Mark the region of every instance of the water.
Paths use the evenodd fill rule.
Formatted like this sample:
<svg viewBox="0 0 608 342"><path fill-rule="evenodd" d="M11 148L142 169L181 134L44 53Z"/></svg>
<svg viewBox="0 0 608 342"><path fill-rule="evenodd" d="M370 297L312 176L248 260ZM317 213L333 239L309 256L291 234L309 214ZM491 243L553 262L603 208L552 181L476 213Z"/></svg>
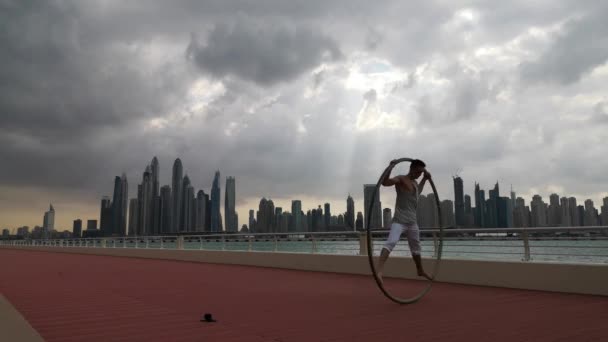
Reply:
<svg viewBox="0 0 608 342"><path fill-rule="evenodd" d="M351 239L327 239L314 241L314 246L312 240L302 239L280 240L276 243L271 239L261 239L250 242L246 240L221 242L222 240L184 241L184 249L197 250L256 251L302 253L311 253L326 254L359 255L359 240ZM529 239L531 261L547 261L565 263L583 263L608 264L608 239L601 239ZM502 239L485 238L472 240L452 239L444 239L442 257L446 259L493 260L520 261L524 259L525 253L523 241L516 238ZM427 239L421 241L422 253L423 257L434 257L434 244L432 240ZM402 256L410 256L407 240L401 240L391 255ZM161 248L160 239L151 239L148 243L148 248ZM378 255L384 240L374 240L374 255ZM162 248L171 249L176 248L176 242L167 240L162 243ZM135 247L134 240L129 240L127 247ZM138 248L146 248L146 243L138 242ZM122 242L116 241L116 248L123 247ZM115 245L108 242L107 248Z"/></svg>

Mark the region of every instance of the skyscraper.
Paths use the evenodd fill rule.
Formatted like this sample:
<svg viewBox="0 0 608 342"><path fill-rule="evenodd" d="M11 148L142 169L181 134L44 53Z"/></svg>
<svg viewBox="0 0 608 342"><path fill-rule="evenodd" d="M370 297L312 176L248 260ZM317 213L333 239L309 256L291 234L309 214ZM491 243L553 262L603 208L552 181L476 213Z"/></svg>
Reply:
<svg viewBox="0 0 608 342"><path fill-rule="evenodd" d="M547 205L543 201L541 195L534 195L530 205L531 209L531 227L547 227Z"/></svg>
<svg viewBox="0 0 608 342"><path fill-rule="evenodd" d="M485 227L485 215L486 217L485 208L485 202L486 202L484 190L481 190L479 184L475 182L475 207L474 214L475 218L474 221L476 227Z"/></svg>
<svg viewBox="0 0 608 342"><path fill-rule="evenodd" d="M226 177L225 196L225 210L224 208L225 216L225 226L227 232L238 232L238 222L236 221L235 200L235 177Z"/></svg>
<svg viewBox="0 0 608 342"><path fill-rule="evenodd" d="M191 217L191 199L193 195L193 189L190 190L192 193L188 193L190 187L191 189L191 183L189 178L186 173L182 181L182 191L181 210L180 214L181 216L180 221L179 232L185 232L190 231L190 227L192 226Z"/></svg>
<svg viewBox="0 0 608 342"><path fill-rule="evenodd" d="M352 198L349 193L347 200L347 210L345 220L346 226L353 230L355 229L355 213L354 202L353 198Z"/></svg>
<svg viewBox="0 0 608 342"><path fill-rule="evenodd" d="M160 196L159 194L162 210L162 214L160 220L160 233L171 233L172 211L171 192L171 188L169 185L165 185L160 188Z"/></svg>
<svg viewBox="0 0 608 342"><path fill-rule="evenodd" d="M382 216L380 200L380 193L378 192L375 197L373 205L371 203L373 194L375 190L376 184L365 184L364 187L364 227L367 228L368 215L371 215L371 219L370 224L371 229L378 229L382 228ZM369 214L370 206L372 206L372 212Z"/></svg>
<svg viewBox="0 0 608 342"><path fill-rule="evenodd" d="M196 213L195 232L205 232L206 202L205 194L203 190L199 190L197 194L196 203Z"/></svg>
<svg viewBox="0 0 608 342"><path fill-rule="evenodd" d="M158 197L159 195L159 165L157 157L155 156L151 162L152 187L152 194L153 198Z"/></svg>
<svg viewBox="0 0 608 342"><path fill-rule="evenodd" d="M112 232L112 219L113 213L111 200L106 196L104 196L101 201L100 216L100 230L102 236L111 236Z"/></svg>
<svg viewBox="0 0 608 342"><path fill-rule="evenodd" d="M331 224L331 216L330 205L329 203L325 203L324 206L324 227L329 227Z"/></svg>
<svg viewBox="0 0 608 342"><path fill-rule="evenodd" d="M275 210L273 201L262 198L260 201L259 206L257 222L256 227L256 233L268 233L274 231L274 220L275 222L274 214Z"/></svg>
<svg viewBox="0 0 608 342"><path fill-rule="evenodd" d="M360 231L364 229L363 217L363 213L359 211L358 213L357 211L357 217L355 223L356 230L358 230Z"/></svg>
<svg viewBox="0 0 608 342"><path fill-rule="evenodd" d="M292 214L293 219L292 220L293 224L292 225L291 231L302 231L303 227L302 226L302 215L301 213L302 209L302 205L300 200L292 200L292 204L291 208Z"/></svg>
<svg viewBox="0 0 608 342"><path fill-rule="evenodd" d="M152 218L153 218L152 214L153 206L154 205L152 196L153 190L153 183L150 165L149 164L143 174L143 177L139 195L141 196L138 200L139 207L138 212L138 235L146 236L151 234L153 230Z"/></svg>
<svg viewBox="0 0 608 342"><path fill-rule="evenodd" d="M450 200L444 200L440 202L441 208L441 212L442 222L443 226L447 226L450 227L455 225L454 205L452 201Z"/></svg>
<svg viewBox="0 0 608 342"><path fill-rule="evenodd" d="M578 210L577 201L575 197L572 197L568 198L568 206L570 211L570 215L571 225L574 226L580 226L579 212Z"/></svg>
<svg viewBox="0 0 608 342"><path fill-rule="evenodd" d="M250 209L249 212L249 224L248 228L250 233L255 233L255 223L254 225L255 218L255 211L252 209Z"/></svg>
<svg viewBox="0 0 608 342"><path fill-rule="evenodd" d="M171 232L175 233L179 231L181 224L182 203L183 193L183 168L181 160L178 157L173 164L172 179L172 221L171 225L172 227Z"/></svg>
<svg viewBox="0 0 608 342"><path fill-rule="evenodd" d="M604 197L602 201L603 201L603 205L601 207L601 216L600 214L601 225L606 226L608 226L608 197Z"/></svg>
<svg viewBox="0 0 608 342"><path fill-rule="evenodd" d="M390 229L390 228L392 221L392 213L390 208L384 208L383 211L383 225L384 229Z"/></svg>
<svg viewBox="0 0 608 342"><path fill-rule="evenodd" d="M211 191L211 232L217 232L221 231L220 212L220 189L219 185L220 173L218 169L215 174Z"/></svg>
<svg viewBox="0 0 608 342"><path fill-rule="evenodd" d="M72 236L75 238L80 238L82 234L82 221L81 219L77 219L73 221L73 232Z"/></svg>
<svg viewBox="0 0 608 342"><path fill-rule="evenodd" d="M137 198L131 198L129 204L129 214L128 235L131 236L136 236L138 232L137 233L138 225L138 216L139 218L138 211L139 207Z"/></svg>
<svg viewBox="0 0 608 342"><path fill-rule="evenodd" d="M560 220L561 226L568 227L572 225L571 213L569 205L569 201L567 197L562 197L560 200Z"/></svg>
<svg viewBox="0 0 608 342"><path fill-rule="evenodd" d="M587 199L584 203L586 204L585 205L584 226L597 226L597 216L596 209L595 209L593 201L590 199Z"/></svg>
<svg viewBox="0 0 608 342"><path fill-rule="evenodd" d="M561 225L561 219L562 213L561 215L560 201L559 196L554 193L550 195L550 203L548 209L548 226L552 227L556 227Z"/></svg>
<svg viewBox="0 0 608 342"><path fill-rule="evenodd" d="M43 221L43 234L44 238L48 238L50 237L50 233L54 230L54 224L55 212L53 207L50 203L49 210L44 214Z"/></svg>
<svg viewBox="0 0 608 342"><path fill-rule="evenodd" d="M461 227L465 226L464 213L464 199L463 182L462 178L458 177L453 177L455 201L454 200L455 208L455 222L456 226Z"/></svg>
<svg viewBox="0 0 608 342"><path fill-rule="evenodd" d="M112 219L111 226L108 230L108 235L113 235L124 236L126 235L128 188L128 184L126 174L123 173L121 177L116 176L115 179L114 190L112 204Z"/></svg>

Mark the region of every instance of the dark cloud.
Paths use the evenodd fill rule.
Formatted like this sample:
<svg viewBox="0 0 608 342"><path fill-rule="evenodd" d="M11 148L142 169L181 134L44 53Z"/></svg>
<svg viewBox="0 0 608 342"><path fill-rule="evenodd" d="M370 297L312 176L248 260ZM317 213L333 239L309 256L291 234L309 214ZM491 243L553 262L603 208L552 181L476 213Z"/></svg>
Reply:
<svg viewBox="0 0 608 342"><path fill-rule="evenodd" d="M523 78L534 82L554 82L565 85L577 82L586 74L590 72L596 67L605 63L608 59L608 22L606 18L608 14L608 7L605 7L583 17L583 18L570 20L564 26L562 32L558 33L550 47L535 61L522 64L521 71Z"/></svg>
<svg viewBox="0 0 608 342"><path fill-rule="evenodd" d="M194 35L188 47L188 56L203 70L216 77L236 77L266 86L293 79L323 62L334 62L342 58L342 54L338 45L333 39L304 27L291 27L282 25L272 26L265 26L252 21L240 21L235 25L217 24L212 30L203 45Z"/></svg>

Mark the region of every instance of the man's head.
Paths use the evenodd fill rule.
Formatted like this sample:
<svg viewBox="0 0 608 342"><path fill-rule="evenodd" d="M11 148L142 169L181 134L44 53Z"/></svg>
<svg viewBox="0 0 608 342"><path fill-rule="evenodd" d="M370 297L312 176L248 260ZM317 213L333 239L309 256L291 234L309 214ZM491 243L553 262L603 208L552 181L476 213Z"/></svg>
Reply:
<svg viewBox="0 0 608 342"><path fill-rule="evenodd" d="M426 164L422 161L418 159L416 159L411 162L410 167L410 171L409 173L413 179L417 179L422 175L425 170Z"/></svg>

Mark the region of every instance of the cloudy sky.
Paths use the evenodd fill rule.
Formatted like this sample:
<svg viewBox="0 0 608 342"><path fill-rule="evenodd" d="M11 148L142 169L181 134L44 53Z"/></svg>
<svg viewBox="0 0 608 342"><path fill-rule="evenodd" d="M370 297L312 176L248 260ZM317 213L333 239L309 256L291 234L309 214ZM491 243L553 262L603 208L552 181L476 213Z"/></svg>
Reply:
<svg viewBox="0 0 608 342"><path fill-rule="evenodd" d="M172 162L179 156L195 188L209 191L215 169L220 169L223 184L226 176L236 176L239 221L241 225L263 195L288 209L292 198L302 199L305 209L330 201L334 213L346 211L345 197L351 192L360 211L364 183L374 183L391 158L414 157L426 161L443 198L453 198L452 175L458 172L465 181L465 192L471 194L476 180L487 190L498 180L505 195L510 186L528 202L536 192L547 201L550 193L593 200L598 209L608 192L608 161L605 143L608 137L608 2L598 1L375 1L298 1L266 0L254 1L42 1L0 0L0 228L41 225L43 214L51 201L56 209L56 228L71 228L72 220L98 218L100 197L112 194L114 176L126 172L130 185L130 197L134 197L144 169L155 155L160 161L161 185L170 183ZM385 189L382 205L392 206Z"/></svg>

